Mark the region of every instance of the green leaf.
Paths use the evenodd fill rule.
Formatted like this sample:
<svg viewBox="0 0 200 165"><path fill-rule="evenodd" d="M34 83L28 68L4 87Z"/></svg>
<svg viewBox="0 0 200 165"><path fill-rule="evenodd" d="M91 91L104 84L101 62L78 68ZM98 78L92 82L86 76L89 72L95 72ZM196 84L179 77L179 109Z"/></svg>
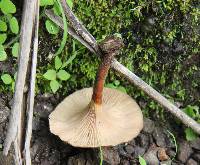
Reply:
<svg viewBox="0 0 200 165"><path fill-rule="evenodd" d="M52 80L50 83L51 90L53 91L54 94L58 89L59 89L60 85L56 80Z"/></svg>
<svg viewBox="0 0 200 165"><path fill-rule="evenodd" d="M145 159L140 156L139 157L139 161L140 165L147 165L146 161L145 160Z"/></svg>
<svg viewBox="0 0 200 165"><path fill-rule="evenodd" d="M7 58L7 54L4 50L4 49L1 50L0 48L0 60L1 62L6 60Z"/></svg>
<svg viewBox="0 0 200 165"><path fill-rule="evenodd" d="M114 83L117 87L118 86L120 85L120 81L119 80L115 80Z"/></svg>
<svg viewBox="0 0 200 165"><path fill-rule="evenodd" d="M15 34L18 34L19 30L19 27L17 19L14 17L12 17L9 22L10 23L10 27L11 31Z"/></svg>
<svg viewBox="0 0 200 165"><path fill-rule="evenodd" d="M116 89L116 86L112 83L110 83L106 85L106 87L114 89Z"/></svg>
<svg viewBox="0 0 200 165"><path fill-rule="evenodd" d="M125 88L122 86L118 86L117 89L118 90L124 93L127 93Z"/></svg>
<svg viewBox="0 0 200 165"><path fill-rule="evenodd" d="M186 138L188 141L192 141L194 140L199 136L190 128L186 128L185 131Z"/></svg>
<svg viewBox="0 0 200 165"><path fill-rule="evenodd" d="M7 31L7 26L6 22L5 22L1 20L0 21L0 31Z"/></svg>
<svg viewBox="0 0 200 165"><path fill-rule="evenodd" d="M73 4L73 0L67 0L67 3L72 10Z"/></svg>
<svg viewBox="0 0 200 165"><path fill-rule="evenodd" d="M58 34L59 30L59 27L53 22L49 20L46 20L45 24L47 31L51 34Z"/></svg>
<svg viewBox="0 0 200 165"><path fill-rule="evenodd" d="M6 41L7 37L7 34L3 33L4 34L0 34L0 44L2 44Z"/></svg>
<svg viewBox="0 0 200 165"><path fill-rule="evenodd" d="M12 49L12 53L13 57L18 57L19 49L19 42L17 42L13 45Z"/></svg>
<svg viewBox="0 0 200 165"><path fill-rule="evenodd" d="M40 0L40 6L42 6L53 5L54 4L54 0Z"/></svg>
<svg viewBox="0 0 200 165"><path fill-rule="evenodd" d="M54 70L47 70L47 72L43 75L45 79L50 80L56 80L56 71Z"/></svg>
<svg viewBox="0 0 200 165"><path fill-rule="evenodd" d="M12 83L12 79L10 75L8 74L3 74L1 77L1 78L3 82L3 83L7 85Z"/></svg>
<svg viewBox="0 0 200 165"><path fill-rule="evenodd" d="M62 63L61 59L57 56L55 58L55 69L57 70L61 68L62 64Z"/></svg>
<svg viewBox="0 0 200 165"><path fill-rule="evenodd" d="M70 74L64 70L60 70L57 74L57 76L60 80L65 81L69 79L70 78Z"/></svg>
<svg viewBox="0 0 200 165"><path fill-rule="evenodd" d="M12 14L16 12L16 8L14 4L13 4L11 0L2 0L0 4L1 11L5 14L7 14L11 13Z"/></svg>
<svg viewBox="0 0 200 165"><path fill-rule="evenodd" d="M2 45L0 45L0 50L2 51L3 50L4 52L4 46Z"/></svg>
<svg viewBox="0 0 200 165"><path fill-rule="evenodd" d="M61 15L61 11L58 3L57 0L54 4L53 8L54 14L59 15Z"/></svg>

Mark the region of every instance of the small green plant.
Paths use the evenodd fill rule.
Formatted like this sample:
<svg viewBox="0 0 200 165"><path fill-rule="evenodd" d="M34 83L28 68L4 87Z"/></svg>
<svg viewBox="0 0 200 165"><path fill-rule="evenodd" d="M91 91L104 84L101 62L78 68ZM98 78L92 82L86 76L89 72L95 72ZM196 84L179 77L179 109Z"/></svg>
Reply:
<svg viewBox="0 0 200 165"><path fill-rule="evenodd" d="M198 106L194 106L188 105L185 109L184 107L184 112L188 115L194 119L198 122L200 123L200 119L199 108ZM186 128L184 132L185 132L186 139L189 141L195 140L198 136L191 128Z"/></svg>
<svg viewBox="0 0 200 165"><path fill-rule="evenodd" d="M52 7L49 9L51 9L55 12L53 13L59 16L62 15L63 18L64 16L64 12L62 10L62 6L61 8L60 1L58 0L42 0L40 1L40 5L42 8L43 6L45 10L46 7ZM53 22L51 20L47 19L45 22L45 26L48 32L49 33L54 35L58 34L60 29L59 26L58 26ZM67 3L70 7L71 9L73 5L73 1L72 0L68 0L66 1ZM66 29L65 27L68 25L64 25L64 28ZM64 24L66 24L65 21ZM64 35L65 37L65 34Z"/></svg>
<svg viewBox="0 0 200 165"><path fill-rule="evenodd" d="M112 83L106 84L106 87L116 89L121 91L122 92L126 93L126 89L122 86L120 85L120 81L116 80Z"/></svg>
<svg viewBox="0 0 200 165"><path fill-rule="evenodd" d="M176 139L173 133L168 130L167 131L172 138L175 146L175 154L171 160L175 160L174 159L176 156L178 151L178 147L177 144Z"/></svg>
<svg viewBox="0 0 200 165"><path fill-rule="evenodd" d="M103 153L101 145L99 148L100 152L100 161L99 165L103 165Z"/></svg>
<svg viewBox="0 0 200 165"><path fill-rule="evenodd" d="M11 87L12 89L12 91L14 91L15 81L15 76L14 79L12 78L10 74L4 73L6 74L2 74L1 77L2 82L7 86Z"/></svg>
<svg viewBox="0 0 200 165"><path fill-rule="evenodd" d="M17 37L15 36L19 34L19 24L17 18L12 14L16 13L16 8L12 1L10 0L1 0L0 3L0 13L2 13L0 17L0 62L5 61L7 58L7 51L6 49L10 48L10 45L8 43L7 45L5 44L8 39L8 38ZM18 53L19 43L14 41L17 41L15 40L11 40L11 46L13 43L12 49L12 53L14 57L17 57Z"/></svg>
<svg viewBox="0 0 200 165"><path fill-rule="evenodd" d="M50 87L54 94L61 86L61 82L64 81L68 80L70 78L70 74L64 70L64 67L67 66L63 63L62 63L61 59L57 56L55 58L54 64L54 68L56 69L51 69L47 70L45 74L42 76L46 79L50 81Z"/></svg>
<svg viewBox="0 0 200 165"><path fill-rule="evenodd" d="M145 160L142 156L139 156L139 161L140 165L147 165L146 161Z"/></svg>

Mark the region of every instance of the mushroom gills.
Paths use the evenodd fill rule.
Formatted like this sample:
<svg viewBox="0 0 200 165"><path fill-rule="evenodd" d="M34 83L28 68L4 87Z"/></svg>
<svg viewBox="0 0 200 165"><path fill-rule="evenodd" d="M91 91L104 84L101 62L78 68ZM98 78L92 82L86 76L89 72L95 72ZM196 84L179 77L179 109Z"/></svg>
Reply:
<svg viewBox="0 0 200 165"><path fill-rule="evenodd" d="M51 132L60 137L60 139L74 146L81 147L86 147L113 146L125 142L132 140L133 138L137 136L143 127L143 116L141 111L139 107L135 101L131 97L126 94L115 89L105 88L103 90L102 106L96 106L91 100L93 89L91 88L84 88L84 89L77 91L64 99L49 116L50 128Z"/></svg>

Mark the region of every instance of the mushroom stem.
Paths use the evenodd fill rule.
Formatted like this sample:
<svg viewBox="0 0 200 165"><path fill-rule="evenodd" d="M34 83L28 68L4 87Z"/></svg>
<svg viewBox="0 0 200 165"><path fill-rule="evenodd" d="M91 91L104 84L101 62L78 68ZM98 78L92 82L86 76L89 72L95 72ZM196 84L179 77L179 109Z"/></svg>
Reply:
<svg viewBox="0 0 200 165"><path fill-rule="evenodd" d="M94 88L93 86L93 91L92 100L93 100L95 104L100 105L102 104L102 97L103 89L105 81L109 68L110 68L113 57L113 53L109 53L111 54L105 54L103 58L102 57L102 62L99 67L96 78Z"/></svg>

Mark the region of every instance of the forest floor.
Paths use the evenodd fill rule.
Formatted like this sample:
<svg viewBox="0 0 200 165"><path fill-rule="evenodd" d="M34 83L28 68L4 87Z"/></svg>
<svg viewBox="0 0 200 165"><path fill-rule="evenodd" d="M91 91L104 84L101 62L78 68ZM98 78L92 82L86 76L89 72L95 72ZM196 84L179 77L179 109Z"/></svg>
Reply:
<svg viewBox="0 0 200 165"><path fill-rule="evenodd" d="M178 6L175 1L171 1L167 8L159 2L160 4L148 3L142 0L135 3L129 3L129 1L120 1L112 0L112 5L103 2L94 2L88 5L86 0L75 1L75 11L78 18L83 22L86 27L95 37L99 41L103 36L112 34L116 32L121 33L126 45L122 56L116 58L145 81L173 102L176 103L179 108L183 109L189 105L194 106L200 106L200 66L199 45L200 27L195 18L199 16L198 4L188 1L180 2ZM63 62L71 57L74 52L72 46L75 42L77 56L71 64L66 68L67 72L71 74L71 78L66 82L60 82L62 86L57 92L53 94L49 86L49 81L43 78L43 74L49 69L54 69L54 60L50 57L58 48L62 38L62 32L55 35L51 35L46 31L45 26L46 17L42 16L39 32L39 49L36 87L37 91L35 101L33 125L33 134L31 144L32 165L96 165L100 164L100 148L90 149L76 148L63 142L56 136L51 133L49 129L48 116L53 111L56 106L64 97L81 88L88 87L93 84L97 67L99 62L96 57L90 56L89 51L80 44L69 37L67 42L66 49L62 55ZM129 142L112 147L102 147L104 165L139 165L139 155L144 158L148 165L200 165L200 136L192 141L187 141L185 137L185 127L177 120L141 91L131 85L125 80L113 72L108 74L107 83L112 83L116 80L120 81L120 85L126 89L127 94L131 95L138 103L143 111L145 117L143 130L137 137ZM7 86L0 81L0 165L9 165L13 164L12 155L12 150L9 157L5 158L2 153L12 102L13 93L11 86ZM10 56L10 48L8 48L9 59L0 63L0 74L9 73L13 78L17 68L17 59ZM14 2L18 9L16 17L20 19L22 11L22 0Z"/></svg>
<svg viewBox="0 0 200 165"><path fill-rule="evenodd" d="M139 136L127 143L112 147L102 147L103 155L103 164L111 165L115 165L119 164L124 165L135 165L139 164L139 155L145 159L148 165L156 165L160 164L165 165L198 165L200 161L200 137L191 142L186 141L181 134L182 130L179 128L174 128L170 127L170 124L162 123L145 118L144 121L144 127ZM33 135L31 145L31 153L33 165L98 165L100 161L99 154L99 149L90 149L76 148L63 142L56 136L50 133L48 122L48 116L54 108L59 98L51 94L45 94L36 96L36 103L34 111L33 130ZM8 123L8 118L10 110L10 106L12 101L11 96L0 95L0 150L2 150L3 143L5 138L6 130ZM176 139L169 133L172 131L177 132ZM2 158L2 151L0 151L0 162ZM176 146L178 151L176 152Z"/></svg>

